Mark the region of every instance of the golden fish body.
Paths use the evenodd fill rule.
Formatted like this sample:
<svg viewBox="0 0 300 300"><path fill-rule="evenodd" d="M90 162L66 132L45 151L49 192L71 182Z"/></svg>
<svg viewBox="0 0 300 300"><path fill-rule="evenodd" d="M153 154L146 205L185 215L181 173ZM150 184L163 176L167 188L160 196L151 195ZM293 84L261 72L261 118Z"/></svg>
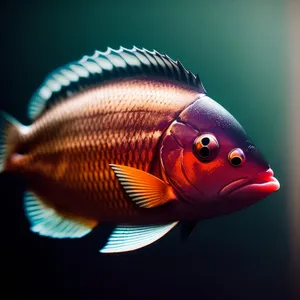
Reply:
<svg viewBox="0 0 300 300"><path fill-rule="evenodd" d="M20 174L26 181L24 200L24 209L30 223L32 231L44 236L59 238L79 238L86 235L96 226L109 222L116 225L105 246L99 251L107 253L131 251L153 243L172 229L179 221L183 223L183 234L189 235L198 220L232 212L251 205L278 189L279 184L268 164L261 155L236 119L218 103L209 98L199 78L166 55L134 47L130 50L122 48L115 50L109 49L105 52L97 52L92 56L84 56L81 60L71 63L52 72L32 97L29 107L29 116L33 121L30 126L24 126L5 113L0 113L0 172L11 172Z"/></svg>
<svg viewBox="0 0 300 300"><path fill-rule="evenodd" d="M148 172L155 162L154 158L157 154L159 141L164 131L180 112L198 96L196 92L183 86L175 85L167 81L154 81L142 79L136 79L106 84L78 94L56 105L44 114L33 123L17 145L15 151L23 154L16 164L12 162L10 167L23 173L28 181L29 189L50 206L55 208L60 214L83 220L88 223L97 224L104 221L131 222L153 222L158 218L157 211L141 209L130 200L121 186L109 164L123 165L139 169ZM168 218L175 218L170 213Z"/></svg>

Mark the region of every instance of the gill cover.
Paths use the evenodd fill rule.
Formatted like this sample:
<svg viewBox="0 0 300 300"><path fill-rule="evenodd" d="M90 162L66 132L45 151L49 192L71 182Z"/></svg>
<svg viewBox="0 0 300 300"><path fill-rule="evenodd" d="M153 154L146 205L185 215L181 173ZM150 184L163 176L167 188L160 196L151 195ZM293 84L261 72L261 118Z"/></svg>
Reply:
<svg viewBox="0 0 300 300"><path fill-rule="evenodd" d="M194 141L199 134L197 131L187 124L179 120L177 120L172 123L162 139L161 150L161 163L165 180L169 182L182 197L184 199L190 202L194 202L202 193L193 183L191 180L194 174L187 174L187 171L185 167L185 162L188 161L188 164L191 164L191 168L196 165L196 159L193 153L193 145Z"/></svg>
<svg viewBox="0 0 300 300"><path fill-rule="evenodd" d="M218 201L220 198L220 191L230 183L240 179L256 176L260 172L264 171L268 169L268 165L254 145L238 121L224 108L219 104L207 96L202 96L183 110L176 120L170 126L163 139L161 149L161 164L166 177L174 186L182 198L194 203L197 202ZM217 151L206 160L197 155L197 150L201 150L201 146L197 149L195 145L201 137L209 137L212 142L212 149ZM229 155L233 149L240 149L245 155L246 162L238 167L234 166L229 159Z"/></svg>

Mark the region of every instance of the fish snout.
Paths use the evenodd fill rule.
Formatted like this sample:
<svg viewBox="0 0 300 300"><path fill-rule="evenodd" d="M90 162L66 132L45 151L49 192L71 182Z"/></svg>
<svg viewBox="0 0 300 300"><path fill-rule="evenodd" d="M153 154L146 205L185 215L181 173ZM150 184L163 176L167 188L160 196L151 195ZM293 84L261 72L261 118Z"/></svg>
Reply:
<svg viewBox="0 0 300 300"><path fill-rule="evenodd" d="M241 178L237 180L232 182L224 187L220 192L220 197L239 198L246 198L253 197L253 200L256 200L257 198L261 199L276 191L280 189L280 184L278 180L274 177L274 173L272 169L268 168L267 170L259 173L252 178Z"/></svg>

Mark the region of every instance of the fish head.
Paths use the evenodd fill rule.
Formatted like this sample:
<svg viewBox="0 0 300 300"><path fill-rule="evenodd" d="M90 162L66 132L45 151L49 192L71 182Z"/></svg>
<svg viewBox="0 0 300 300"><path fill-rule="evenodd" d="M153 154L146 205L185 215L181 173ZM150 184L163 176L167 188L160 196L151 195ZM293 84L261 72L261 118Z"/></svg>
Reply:
<svg viewBox="0 0 300 300"><path fill-rule="evenodd" d="M279 182L273 176L273 172L268 163L236 119L225 109L211 98L204 96L186 108L171 125L166 133L161 150L161 161L165 175L174 188L183 199L195 204L212 203L220 205L224 211L229 212L244 208L264 198L279 189Z"/></svg>

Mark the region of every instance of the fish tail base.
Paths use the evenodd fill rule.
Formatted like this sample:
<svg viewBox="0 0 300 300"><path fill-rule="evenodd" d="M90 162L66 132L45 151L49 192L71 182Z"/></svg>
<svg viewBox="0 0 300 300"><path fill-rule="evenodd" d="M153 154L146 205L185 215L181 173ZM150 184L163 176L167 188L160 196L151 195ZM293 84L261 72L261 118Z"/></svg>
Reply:
<svg viewBox="0 0 300 300"><path fill-rule="evenodd" d="M28 127L21 124L10 115L0 110L0 172L7 170L7 162L9 158L13 154L16 149L17 144L19 143L22 136L25 131L27 131Z"/></svg>

